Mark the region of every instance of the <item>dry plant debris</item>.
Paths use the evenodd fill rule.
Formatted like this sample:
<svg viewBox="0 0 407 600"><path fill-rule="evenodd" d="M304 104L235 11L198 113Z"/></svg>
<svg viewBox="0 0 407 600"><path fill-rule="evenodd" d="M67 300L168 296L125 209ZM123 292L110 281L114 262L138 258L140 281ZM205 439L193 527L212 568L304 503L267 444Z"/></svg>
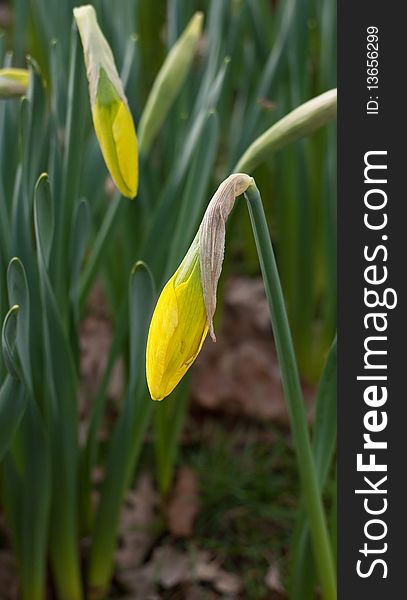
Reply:
<svg viewBox="0 0 407 600"><path fill-rule="evenodd" d="M186 466L179 468L178 475L169 505L167 514L169 530L173 536L183 538L188 537L192 534L195 518L199 510L198 483L196 474L194 470Z"/></svg>

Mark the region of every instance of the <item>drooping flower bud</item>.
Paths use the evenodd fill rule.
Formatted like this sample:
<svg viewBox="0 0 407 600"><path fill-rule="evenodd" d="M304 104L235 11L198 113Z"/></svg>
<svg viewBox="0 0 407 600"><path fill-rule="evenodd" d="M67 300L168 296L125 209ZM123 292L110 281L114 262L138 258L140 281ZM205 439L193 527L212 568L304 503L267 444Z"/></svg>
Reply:
<svg viewBox="0 0 407 600"><path fill-rule="evenodd" d="M244 193L254 180L248 175L238 173L230 176L220 185L208 206L197 234L180 266L164 287L159 298L151 321L148 338L146 356L146 367L147 381L151 396L155 400L161 400L170 394L196 359L209 330L214 340L213 319L216 307L216 293L224 256L226 221L233 207L236 197Z"/></svg>
<svg viewBox="0 0 407 600"><path fill-rule="evenodd" d="M98 24L94 8L90 4L73 9L74 15L82 42L87 73L92 114L96 134L107 167L117 187L124 196L133 198L137 195L138 179L138 150L136 133L133 120L119 75L116 68L112 52Z"/></svg>

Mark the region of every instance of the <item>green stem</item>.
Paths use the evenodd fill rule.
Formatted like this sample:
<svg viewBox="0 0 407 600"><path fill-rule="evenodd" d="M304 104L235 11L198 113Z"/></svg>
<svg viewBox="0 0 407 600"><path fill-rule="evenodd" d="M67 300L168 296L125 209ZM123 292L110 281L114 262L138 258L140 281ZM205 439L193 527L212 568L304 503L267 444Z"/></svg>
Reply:
<svg viewBox="0 0 407 600"><path fill-rule="evenodd" d="M159 490L162 498L166 497L170 491L180 443L180 437L185 420L188 406L188 389L189 377L184 377L177 389L172 395L169 402L156 403L154 408L155 440L156 477Z"/></svg>
<svg viewBox="0 0 407 600"><path fill-rule="evenodd" d="M275 342L281 370L284 390L289 413L306 508L309 522L317 567L325 600L336 600L336 578L332 553L322 501L317 479L315 464L312 453L303 398L294 350L278 272L260 193L254 183L245 193L254 234L272 321Z"/></svg>

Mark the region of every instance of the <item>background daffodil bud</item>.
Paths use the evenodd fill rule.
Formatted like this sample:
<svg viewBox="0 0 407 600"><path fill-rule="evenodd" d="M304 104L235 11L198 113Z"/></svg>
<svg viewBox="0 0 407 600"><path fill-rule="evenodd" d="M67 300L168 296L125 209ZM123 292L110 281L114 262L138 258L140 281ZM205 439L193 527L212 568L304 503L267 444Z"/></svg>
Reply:
<svg viewBox="0 0 407 600"><path fill-rule="evenodd" d="M197 11L183 33L171 49L156 78L152 88L140 121L139 133L140 141L140 153L143 154L147 152L162 124L186 76L194 55L202 31L203 13Z"/></svg>
<svg viewBox="0 0 407 600"><path fill-rule="evenodd" d="M219 187L209 204L197 234L181 264L162 291L154 311L149 330L146 354L146 370L148 387L153 400L161 400L170 394L193 363L199 352L209 330L214 340L213 318L216 307L216 296L217 286L223 263L225 240L225 223L233 207L235 198L245 192L254 180L248 175L237 173L227 178Z"/></svg>
<svg viewBox="0 0 407 600"><path fill-rule="evenodd" d="M117 187L124 196L133 198L137 195L138 179L138 155L136 131L133 120L119 75L116 68L112 52L97 22L95 10L90 4L73 9L75 18L82 42L89 86L89 90L93 121L96 133L106 165Z"/></svg>
<svg viewBox="0 0 407 600"><path fill-rule="evenodd" d="M5 98L18 97L25 94L27 91L29 80L29 71L25 69L9 68L0 69L0 98Z"/></svg>
<svg viewBox="0 0 407 600"><path fill-rule="evenodd" d="M296 108L273 125L252 143L239 160L236 166L236 170L243 170L251 172L264 160L269 157L271 153L292 143L312 133L324 125L336 119L337 109L337 89L332 89L308 101Z"/></svg>

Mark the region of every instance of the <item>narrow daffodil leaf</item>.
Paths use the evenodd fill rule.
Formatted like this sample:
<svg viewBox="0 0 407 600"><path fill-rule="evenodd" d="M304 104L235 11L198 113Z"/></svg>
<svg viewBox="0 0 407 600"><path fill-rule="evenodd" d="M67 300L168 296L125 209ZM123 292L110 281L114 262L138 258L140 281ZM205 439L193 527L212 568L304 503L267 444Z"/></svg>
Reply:
<svg viewBox="0 0 407 600"><path fill-rule="evenodd" d="M137 195L138 179L138 147L135 127L121 80L117 71L112 52L97 22L96 13L92 5L85 5L73 10L74 15L82 42L89 86L89 90L93 121L97 138L107 167L117 187L124 196L133 198Z"/></svg>
<svg viewBox="0 0 407 600"><path fill-rule="evenodd" d="M27 398L25 392L23 383L17 378L12 375L8 374L0 386L0 461L2 460L6 452L11 445L26 408Z"/></svg>
<svg viewBox="0 0 407 600"><path fill-rule="evenodd" d="M17 320L19 309L19 305L14 305L9 310L4 320L2 330L2 349L4 361L8 371L13 378L20 379L20 368L19 361L16 349L17 329Z"/></svg>
<svg viewBox="0 0 407 600"><path fill-rule="evenodd" d="M0 69L0 98L6 98L19 97L26 94L29 82L29 71L25 69L9 68Z"/></svg>
<svg viewBox="0 0 407 600"><path fill-rule="evenodd" d="M23 379L26 386L29 391L33 389L32 362L30 347L30 293L25 269L20 259L15 256L9 263L7 273L7 284L9 300L12 306L19 305L17 324L16 339L16 343Z"/></svg>
<svg viewBox="0 0 407 600"><path fill-rule="evenodd" d="M106 598L113 569L120 514L125 492L130 484L140 452L152 409L151 403L146 402L147 391L144 377L139 366L144 363L148 326L153 307L154 283L147 265L142 262L137 262L131 272L128 297L130 334L130 374L128 390L125 396L122 409L112 435L106 462L106 474L102 487L93 531L89 562L89 586L95 598ZM110 525L106 527L107 520Z"/></svg>
<svg viewBox="0 0 407 600"><path fill-rule="evenodd" d="M146 360L147 383L153 400L161 400L170 394L196 359L209 330L214 340L213 318L216 307L216 292L223 261L225 241L225 223L233 207L235 198L245 192L253 180L248 175L237 173L227 178L219 187L209 204L198 232L180 266L164 287L159 298L151 321L147 343Z"/></svg>

